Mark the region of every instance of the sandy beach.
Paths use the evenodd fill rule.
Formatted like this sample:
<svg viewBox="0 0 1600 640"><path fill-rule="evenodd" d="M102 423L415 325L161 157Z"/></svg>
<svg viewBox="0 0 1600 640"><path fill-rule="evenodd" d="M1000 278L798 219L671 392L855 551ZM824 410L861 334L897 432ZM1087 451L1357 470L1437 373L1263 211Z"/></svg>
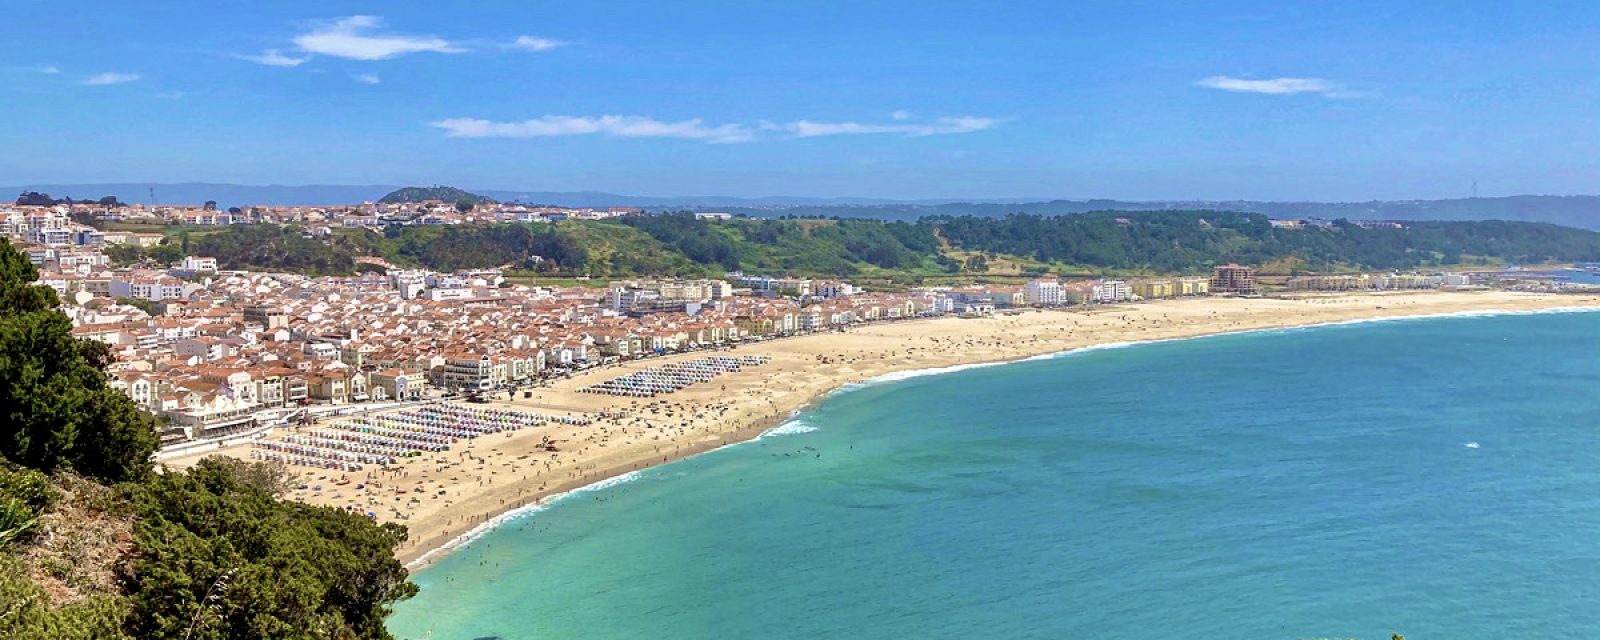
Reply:
<svg viewBox="0 0 1600 640"><path fill-rule="evenodd" d="M591 371L538 388L507 403L503 394L488 406L596 418L591 426L550 425L463 441L444 452L403 459L388 470L373 468L350 474L298 468L302 481L322 488L296 492L292 497L315 504L355 508L410 527L411 539L397 554L415 567L439 555L433 553L496 516L605 479L755 437L832 389L895 372L1010 360L1104 344L1189 337L1221 333L1384 318L1492 311L1512 312L1600 306L1600 296L1432 291L1250 299L1196 298L1068 310L1034 311L978 319L942 318L861 326L842 333L820 334L741 345L733 353L771 357L771 361L655 398L630 398L579 393L580 388L664 362L704 357L704 353L659 358ZM204 453L248 457L247 446ZM165 461L177 469L194 463L198 456Z"/></svg>

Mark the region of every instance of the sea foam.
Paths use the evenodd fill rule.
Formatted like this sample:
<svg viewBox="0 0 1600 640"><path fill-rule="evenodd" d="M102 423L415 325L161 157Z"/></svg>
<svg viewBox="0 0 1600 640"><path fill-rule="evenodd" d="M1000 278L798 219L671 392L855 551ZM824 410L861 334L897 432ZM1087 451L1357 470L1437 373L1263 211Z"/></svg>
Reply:
<svg viewBox="0 0 1600 640"><path fill-rule="evenodd" d="M988 362L963 364L932 368L916 369L887 373L860 381L843 385L830 392L829 395L847 392L863 388L913 379L922 377L954 373L967 370L998 366L1008 364L1013 361L996 361Z"/></svg>
<svg viewBox="0 0 1600 640"><path fill-rule="evenodd" d="M799 418L789 420L758 435L754 440L761 440L771 436L794 435L818 431L817 427L811 425L800 419Z"/></svg>
<svg viewBox="0 0 1600 640"><path fill-rule="evenodd" d="M430 550L405 565L412 570L429 565L433 560L461 548L503 524L517 520L547 509L557 503L578 494L602 490L638 480L643 477L641 469L605 479L564 492L548 496L540 501L510 510L485 521L438 547Z"/></svg>

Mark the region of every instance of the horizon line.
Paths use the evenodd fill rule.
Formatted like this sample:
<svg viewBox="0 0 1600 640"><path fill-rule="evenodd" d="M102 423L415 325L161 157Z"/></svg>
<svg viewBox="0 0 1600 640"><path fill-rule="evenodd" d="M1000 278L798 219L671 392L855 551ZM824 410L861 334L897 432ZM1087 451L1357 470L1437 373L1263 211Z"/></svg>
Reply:
<svg viewBox="0 0 1600 640"><path fill-rule="evenodd" d="M5 188L15 190L36 190L53 187L196 187L308 189L317 188L363 189L395 189L419 187L452 187L480 195L486 192L537 195L579 195L612 196L637 200L659 199L664 200L785 200L840 201L831 204L838 206L866 205L1013 204L1061 201L1070 202L1110 201L1140 204L1155 203L1218 203L1331 204L1392 203L1441 201L1493 200L1521 197L1566 198L1600 197L1600 193L1541 193L1525 192L1502 195L1469 195L1446 197L1367 198L1361 199L1296 199L1240 197L1200 198L1080 196L997 196L895 197L844 195L789 195L785 194L753 195L702 194L678 195L620 193L601 189L577 189L569 190L501 188L497 187L465 188L443 183L419 184L360 184L314 183L292 184L274 182L253 184L247 183L192 181L166 182L143 181L119 181L115 182L28 182ZM775 206L818 206L803 204L766 203ZM74 194L61 193L52 195L70 197Z"/></svg>

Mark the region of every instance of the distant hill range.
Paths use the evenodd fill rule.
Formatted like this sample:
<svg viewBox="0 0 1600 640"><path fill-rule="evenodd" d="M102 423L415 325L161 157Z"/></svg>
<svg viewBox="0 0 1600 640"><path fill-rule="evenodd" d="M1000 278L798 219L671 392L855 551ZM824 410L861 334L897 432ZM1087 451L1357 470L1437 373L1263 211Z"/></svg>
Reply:
<svg viewBox="0 0 1600 640"><path fill-rule="evenodd" d="M1330 219L1385 219L1389 221L1474 221L1478 219L1499 219L1518 222L1544 222L1582 229L1600 230L1600 195L1511 195L1503 198L1457 198L1453 200L1379 200L1375 202L1259 202L1255 200L1215 200L1211 202L1167 200L1163 202L1124 202L1120 200L1052 200L1046 202L990 203L957 202L927 205L788 206L779 212L762 208L726 208L729 212L766 216L788 214L845 218L916 219L925 216L979 216L990 218L1018 212L1052 216L1093 211L1165 211L1198 210L1240 211L1287 219L1321 218Z"/></svg>
<svg viewBox="0 0 1600 640"><path fill-rule="evenodd" d="M1509 197L1331 203L1246 201L995 200L975 203L943 200L901 201L859 198L680 196L634 196L592 191L560 192L486 190L465 191L449 187L416 188L391 185L268 185L262 186L198 183L153 184L147 183L111 184L39 184L0 187L0 196L8 200L25 191L40 191L57 198L94 199L113 195L123 202L150 204L152 188L158 204L198 204L214 199L222 207L257 205L340 205L381 200L398 192L442 190L503 202L521 202L577 207L638 207L650 209L676 209L713 210L762 217L793 215L908 220L931 215L970 215L990 217L1022 212L1044 215L1060 215L1102 210L1138 211L1212 209L1260 213L1279 218L1375 219L1398 220L1469 220L1492 219L1538 222L1600 230L1600 196L1550 196L1522 195Z"/></svg>
<svg viewBox="0 0 1600 640"><path fill-rule="evenodd" d="M485 203L494 202L491 198L466 191L455 187L435 185L431 187L405 187L397 189L383 196L378 201L384 203L413 203L434 200L454 203L463 200L467 200L476 203Z"/></svg>
<svg viewBox="0 0 1600 640"><path fill-rule="evenodd" d="M1419 221L1499 220L1548 223L1600 231L1600 196L1521 196L1434 200L1379 201L1348 203L1233 201L1159 201L1059 200L1032 202L959 202L932 204L814 205L789 206L776 209L769 207L724 207L727 212L757 216L790 215L819 215L827 217L857 217L893 220L910 220L933 215L996 217L1018 212L1042 215L1062 215L1106 210L1143 211L1210 209L1264 214L1276 218L1289 219L1320 218L1329 219Z"/></svg>

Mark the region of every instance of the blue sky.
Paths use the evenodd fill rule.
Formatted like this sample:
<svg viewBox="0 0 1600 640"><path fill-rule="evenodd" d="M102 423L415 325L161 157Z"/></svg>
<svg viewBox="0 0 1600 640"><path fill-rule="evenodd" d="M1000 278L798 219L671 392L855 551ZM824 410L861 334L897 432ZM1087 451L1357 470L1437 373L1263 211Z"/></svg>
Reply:
<svg viewBox="0 0 1600 640"><path fill-rule="evenodd" d="M906 198L1058 197L1352 200L1468 196L1474 178L1482 195L1600 193L1600 2L950 2L526 2L522 1L209 3L10 0L11 29L0 43L0 183L186 181L299 184L447 183L470 187L663 195L786 195Z"/></svg>

